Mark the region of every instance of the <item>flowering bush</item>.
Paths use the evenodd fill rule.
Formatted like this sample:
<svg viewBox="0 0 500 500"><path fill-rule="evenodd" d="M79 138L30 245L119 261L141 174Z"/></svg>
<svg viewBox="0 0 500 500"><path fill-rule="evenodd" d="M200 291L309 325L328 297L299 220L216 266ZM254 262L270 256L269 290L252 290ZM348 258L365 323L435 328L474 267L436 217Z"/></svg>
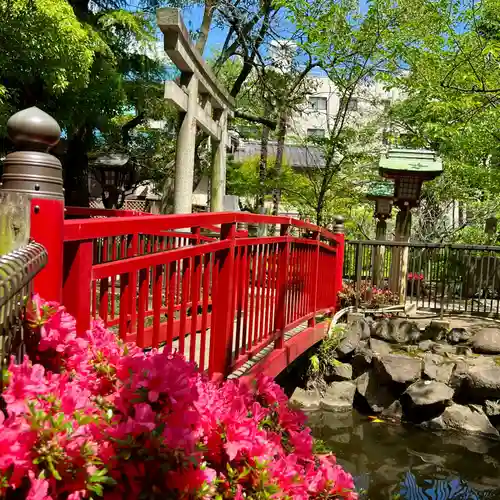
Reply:
<svg viewBox="0 0 500 500"><path fill-rule="evenodd" d="M176 354L154 351L146 354L133 345L124 345L97 321L83 337L76 336L74 319L56 304L46 303L35 297L27 319L31 327L28 343L29 355L19 365L12 361L6 374L7 384L3 397L6 409L0 416L0 499L73 500L102 497L106 499L226 499L301 499L314 498L355 500L352 477L336 464L333 456L313 456L311 431L304 425L304 415L289 408L285 394L271 379L262 376L253 382L229 381L217 386L200 374L195 367Z"/></svg>
<svg viewBox="0 0 500 500"><path fill-rule="evenodd" d="M415 273L410 273L412 272L408 273L408 280L411 281L422 281L424 280L424 276L423 274Z"/></svg>
<svg viewBox="0 0 500 500"><path fill-rule="evenodd" d="M399 300L393 293L393 292L386 288L380 288L373 285L367 280L362 280L359 292L359 304L364 307L371 308L378 308L398 304ZM342 290L339 293L340 304L342 308L348 307L356 305L356 296L358 293L355 284L344 282Z"/></svg>

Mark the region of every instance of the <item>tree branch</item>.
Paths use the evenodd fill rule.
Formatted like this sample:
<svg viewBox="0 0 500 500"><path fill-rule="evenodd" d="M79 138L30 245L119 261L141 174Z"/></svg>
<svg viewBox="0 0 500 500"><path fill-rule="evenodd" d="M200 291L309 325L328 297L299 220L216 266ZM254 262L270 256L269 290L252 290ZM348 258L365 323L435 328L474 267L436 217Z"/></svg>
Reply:
<svg viewBox="0 0 500 500"><path fill-rule="evenodd" d="M277 125L276 121L272 120L262 117L255 116L239 110L235 110L234 114L236 118L240 118L247 121L261 124L266 126L270 129L274 131L276 129Z"/></svg>

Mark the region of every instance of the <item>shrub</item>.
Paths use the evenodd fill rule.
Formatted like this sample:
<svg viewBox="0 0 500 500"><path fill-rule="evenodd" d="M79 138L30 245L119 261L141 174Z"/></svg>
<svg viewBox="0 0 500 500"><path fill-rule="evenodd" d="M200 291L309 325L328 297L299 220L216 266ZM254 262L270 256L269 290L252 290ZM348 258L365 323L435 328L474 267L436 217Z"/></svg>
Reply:
<svg viewBox="0 0 500 500"><path fill-rule="evenodd" d="M19 365L12 360L6 375L7 386L3 394L6 410L0 417L0 499L75 500L86 498L125 499L226 499L277 499L338 498L355 499L352 477L336 464L334 456L313 456L313 440L302 413L290 409L284 392L269 378L259 377L254 381L229 381L216 386L177 354L155 351L146 354L134 345L124 345L98 321L82 338L76 336L74 319L56 304L45 303L36 296L29 310L28 356Z"/></svg>
<svg viewBox="0 0 500 500"><path fill-rule="evenodd" d="M393 293L393 292L386 288L380 288L373 285L367 280L362 280L359 292L359 305L363 307L376 309L398 304L399 300ZM358 293L355 284L344 282L342 290L339 293L340 304L342 308L348 307L356 305L356 296Z"/></svg>

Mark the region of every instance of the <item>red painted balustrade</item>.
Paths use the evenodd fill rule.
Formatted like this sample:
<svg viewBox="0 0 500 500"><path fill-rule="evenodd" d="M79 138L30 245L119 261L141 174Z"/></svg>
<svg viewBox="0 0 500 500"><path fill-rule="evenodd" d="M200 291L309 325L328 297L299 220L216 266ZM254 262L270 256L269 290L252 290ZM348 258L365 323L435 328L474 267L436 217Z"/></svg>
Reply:
<svg viewBox="0 0 500 500"><path fill-rule="evenodd" d="M157 347L179 351L213 376L222 377L237 369L272 342L278 352L284 351L285 333L306 322L313 333L318 315L331 313L336 308L337 294L341 287L344 235L332 233L306 222L284 217L265 216L243 213L208 213L160 216L135 212L126 214L99 210L66 208L66 215L75 217L64 220L63 305L76 317L78 331L86 331L92 318L100 318L125 341L136 341L142 348ZM238 226L247 225L276 226L279 236L249 237L247 232L237 231ZM44 276L37 282L39 291L51 288L50 276Z"/></svg>

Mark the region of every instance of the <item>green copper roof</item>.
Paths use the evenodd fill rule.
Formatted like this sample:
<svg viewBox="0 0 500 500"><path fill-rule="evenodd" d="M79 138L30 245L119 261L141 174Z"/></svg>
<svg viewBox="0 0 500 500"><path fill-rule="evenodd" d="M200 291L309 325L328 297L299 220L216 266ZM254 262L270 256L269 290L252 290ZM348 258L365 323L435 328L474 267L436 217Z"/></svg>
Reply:
<svg viewBox="0 0 500 500"><path fill-rule="evenodd" d="M369 183L366 192L366 196L369 198L394 198L394 183L391 181L381 181L376 181Z"/></svg>
<svg viewBox="0 0 500 500"><path fill-rule="evenodd" d="M425 178L433 178L441 174L443 170L442 160L433 151L427 150L393 149L382 155L379 164L379 170L381 174L386 177L391 177L398 174L410 174Z"/></svg>

